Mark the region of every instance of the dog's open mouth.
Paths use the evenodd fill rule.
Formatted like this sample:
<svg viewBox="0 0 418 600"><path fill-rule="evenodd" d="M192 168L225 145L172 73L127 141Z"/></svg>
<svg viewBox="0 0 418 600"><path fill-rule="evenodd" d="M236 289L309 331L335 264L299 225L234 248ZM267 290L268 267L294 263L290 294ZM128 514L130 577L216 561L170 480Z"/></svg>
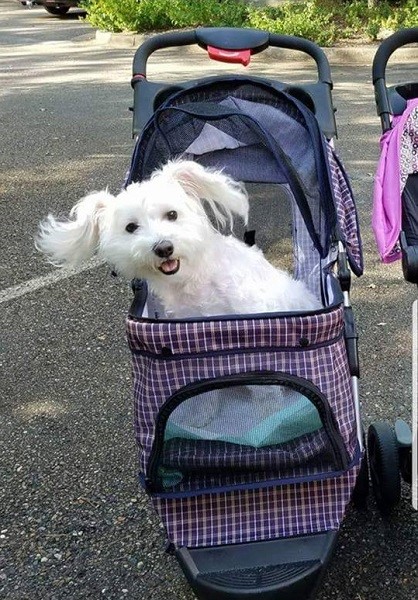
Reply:
<svg viewBox="0 0 418 600"><path fill-rule="evenodd" d="M180 260L176 259L169 259L165 261L161 263L161 264L158 268L163 274L170 275L177 273L180 267Z"/></svg>

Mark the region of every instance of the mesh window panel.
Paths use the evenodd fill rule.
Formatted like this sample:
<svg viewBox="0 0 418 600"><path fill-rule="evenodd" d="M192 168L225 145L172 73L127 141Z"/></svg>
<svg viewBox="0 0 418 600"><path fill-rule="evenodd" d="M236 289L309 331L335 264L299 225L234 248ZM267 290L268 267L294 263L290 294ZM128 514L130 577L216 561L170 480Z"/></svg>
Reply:
<svg viewBox="0 0 418 600"><path fill-rule="evenodd" d="M335 469L335 458L329 433L314 403L301 393L286 386L258 386L244 385L202 393L184 401L172 411L165 425L162 448L158 463L158 477L161 488L165 490L193 490L211 487L251 483L254 481L300 477L309 472L327 473Z"/></svg>

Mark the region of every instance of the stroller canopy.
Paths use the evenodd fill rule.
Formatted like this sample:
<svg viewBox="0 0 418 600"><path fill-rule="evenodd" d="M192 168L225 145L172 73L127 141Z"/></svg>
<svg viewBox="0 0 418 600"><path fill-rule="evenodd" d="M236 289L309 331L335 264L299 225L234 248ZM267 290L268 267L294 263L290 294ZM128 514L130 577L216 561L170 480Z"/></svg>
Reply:
<svg viewBox="0 0 418 600"><path fill-rule="evenodd" d="M234 179L248 183L264 183L285 185L292 203L295 262L295 276L301 277L312 268L312 261L326 258L332 245L339 240L344 243L351 267L356 275L361 275L363 266L356 211L347 178L331 146L324 137L312 112L298 100L260 80L234 77L201 82L193 88L173 94L155 113L137 142L126 184L148 178L152 172L170 159L178 157L195 160L205 166L224 169Z"/></svg>

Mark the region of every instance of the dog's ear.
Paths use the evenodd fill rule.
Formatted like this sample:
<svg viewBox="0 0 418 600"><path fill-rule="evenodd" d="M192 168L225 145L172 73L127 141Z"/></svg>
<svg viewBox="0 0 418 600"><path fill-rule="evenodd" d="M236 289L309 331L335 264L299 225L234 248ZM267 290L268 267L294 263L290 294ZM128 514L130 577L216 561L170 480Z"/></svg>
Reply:
<svg viewBox="0 0 418 600"><path fill-rule="evenodd" d="M114 197L106 191L92 193L80 200L72 209L70 213L70 219L65 221L58 221L50 214L40 223L37 236L35 240L35 245L38 250L46 255L51 263L57 266L75 266L92 257L97 248L99 239L99 221L109 202L113 201Z"/></svg>
<svg viewBox="0 0 418 600"><path fill-rule="evenodd" d="M233 214L239 215L246 224L248 220L249 205L247 193L243 184L234 180L230 177L222 172L208 169L197 163L192 161L181 161L171 161L162 169L162 173L170 176L177 180L187 193L201 200L206 200L210 206L217 220L224 226L227 219L232 226Z"/></svg>

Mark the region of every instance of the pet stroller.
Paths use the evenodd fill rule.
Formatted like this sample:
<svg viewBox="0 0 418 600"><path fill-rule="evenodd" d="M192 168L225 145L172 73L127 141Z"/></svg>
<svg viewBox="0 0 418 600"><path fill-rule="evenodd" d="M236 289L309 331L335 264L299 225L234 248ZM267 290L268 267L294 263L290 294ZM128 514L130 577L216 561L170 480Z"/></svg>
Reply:
<svg viewBox="0 0 418 600"><path fill-rule="evenodd" d="M374 58L372 71L377 111L381 120L382 134L380 142L381 150L375 179L372 223L380 258L385 264L401 259L404 278L409 282L418 284L418 81L386 86L386 68L391 55L398 49L408 44L418 43L418 27L399 30L381 43ZM387 486L392 485L393 493L400 497L399 468L405 482L412 483L412 436L409 426L399 419L395 424L395 433L393 434L389 425L381 422L380 427L385 436L394 438L395 451L388 458L393 475L388 476ZM373 481L379 475L374 475L375 456L372 447L369 456Z"/></svg>
<svg viewBox="0 0 418 600"><path fill-rule="evenodd" d="M300 600L314 595L335 546L338 530L350 499L361 505L368 494L368 474L359 408L357 338L349 295L351 270L359 277L363 268L357 217L349 183L331 141L336 134L329 64L321 49L305 39L271 34L256 30L202 28L197 30L158 35L147 40L136 52L133 68L134 108L134 136L138 136L126 185L146 178L169 159L180 156L210 167L221 167L236 180L245 181L250 197L250 220L246 231L238 232L249 245L255 242L267 253L279 254L293 266L293 271L322 301L323 309L313 312L275 313L176 319L167 318L155 297L148 293L146 281L134 281L135 296L127 322L127 335L133 361L136 432L140 458L140 479L164 525L173 550L197 597L204 600L251 599ZM146 80L147 58L158 49L197 44L215 59L247 65L252 55L272 47L299 50L311 56L317 64L317 83L292 85L260 77L231 75L210 77L171 85Z"/></svg>

